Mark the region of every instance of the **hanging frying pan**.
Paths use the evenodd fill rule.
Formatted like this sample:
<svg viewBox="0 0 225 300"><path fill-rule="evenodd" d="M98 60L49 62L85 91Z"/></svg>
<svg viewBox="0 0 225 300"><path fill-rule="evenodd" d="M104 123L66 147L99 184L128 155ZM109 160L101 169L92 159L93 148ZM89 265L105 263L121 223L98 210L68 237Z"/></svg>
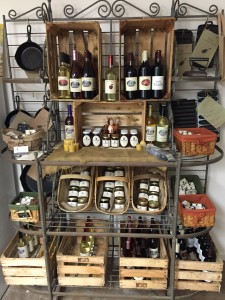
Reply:
<svg viewBox="0 0 225 300"><path fill-rule="evenodd" d="M27 25L27 32L28 40L19 46L16 51L15 56L16 61L20 68L21 68L26 71L33 71L38 70L42 67L43 61L43 51L41 47L37 44L31 41L31 25Z"/></svg>
<svg viewBox="0 0 225 300"><path fill-rule="evenodd" d="M7 116L4 123L7 129L8 128L9 128L11 123L13 119L19 112L23 112L25 114L29 116L32 116L29 113L24 110L20 109L20 99L19 95L16 95L15 100L16 105L16 109L10 112Z"/></svg>

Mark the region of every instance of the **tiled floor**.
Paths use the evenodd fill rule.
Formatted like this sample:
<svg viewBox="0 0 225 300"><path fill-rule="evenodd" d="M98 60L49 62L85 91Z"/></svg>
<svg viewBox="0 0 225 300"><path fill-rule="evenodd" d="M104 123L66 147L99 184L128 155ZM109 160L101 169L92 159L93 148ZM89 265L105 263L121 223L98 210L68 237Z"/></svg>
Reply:
<svg viewBox="0 0 225 300"><path fill-rule="evenodd" d="M20 286L10 286L1 300L47 300L50 298L46 295L42 295L34 292L29 291L28 287ZM220 293L203 292L199 293L196 295L187 297L186 299L189 300L225 300L225 268L224 266L223 276L223 280ZM101 297L95 297L95 295L93 295L89 297L81 297L77 295L78 296L69 296L61 297L54 300L74 300L72 299L81 300L107 300L111 298ZM119 297L113 299L115 299L120 300L125 298ZM183 296L185 292L180 292L180 295ZM157 293L153 291L153 295L157 295ZM43 291L43 288L38 289ZM129 294L129 290L127 292L128 296ZM131 298L134 299L138 299L138 295L137 298ZM128 298L129 300L129 295Z"/></svg>

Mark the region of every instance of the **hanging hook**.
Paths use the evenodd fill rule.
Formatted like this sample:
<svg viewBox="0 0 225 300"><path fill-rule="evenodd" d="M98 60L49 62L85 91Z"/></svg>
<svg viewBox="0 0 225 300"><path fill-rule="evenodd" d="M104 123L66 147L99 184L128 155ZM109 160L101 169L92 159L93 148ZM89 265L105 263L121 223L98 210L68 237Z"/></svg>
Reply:
<svg viewBox="0 0 225 300"><path fill-rule="evenodd" d="M19 110L20 110L20 96L17 94L15 97L15 101L16 109Z"/></svg>

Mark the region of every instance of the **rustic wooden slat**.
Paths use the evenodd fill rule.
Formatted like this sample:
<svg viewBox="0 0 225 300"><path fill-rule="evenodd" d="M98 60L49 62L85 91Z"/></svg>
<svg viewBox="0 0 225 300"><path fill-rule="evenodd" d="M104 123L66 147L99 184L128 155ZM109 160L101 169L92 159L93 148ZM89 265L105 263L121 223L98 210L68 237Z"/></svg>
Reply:
<svg viewBox="0 0 225 300"><path fill-rule="evenodd" d="M120 286L121 288L125 288L144 289L162 289L162 290L167 288L167 280L145 280L141 281L133 280L120 280Z"/></svg>
<svg viewBox="0 0 225 300"><path fill-rule="evenodd" d="M168 260L164 259L154 259L148 258L150 259L142 258L130 258L120 257L120 266L122 267L127 266L142 267L163 268L167 268L168 266Z"/></svg>
<svg viewBox="0 0 225 300"><path fill-rule="evenodd" d="M181 260L176 262L177 266L179 270L183 269L190 270L203 270L216 271L221 272L223 269L223 264L222 259L220 262L220 259L222 258L218 257L218 261L216 262L207 262L193 261L187 260L189 261L183 261Z"/></svg>
<svg viewBox="0 0 225 300"><path fill-rule="evenodd" d="M79 274L96 275L103 275L104 273L104 268L101 267L103 266L83 266L65 265L57 268L58 273L59 275L72 274Z"/></svg>
<svg viewBox="0 0 225 300"><path fill-rule="evenodd" d="M8 268L4 268L3 271L4 276L8 276L19 277L45 277L46 275L46 270L43 266L43 268L34 267L30 266L28 268L22 267ZM21 279L21 284L23 283L22 278Z"/></svg>
<svg viewBox="0 0 225 300"><path fill-rule="evenodd" d="M47 284L47 280L46 275L44 278L38 277L22 277L24 278L18 277L19 278L13 277L5 277L5 282L10 285L30 285L34 286L35 285L42 286L46 286Z"/></svg>
<svg viewBox="0 0 225 300"><path fill-rule="evenodd" d="M120 272L120 278L123 277L140 277L151 278L151 280L157 278L167 278L168 272L168 270L166 269L161 269L163 270L157 269L153 269L155 268L149 269L128 269L126 268L122 269L121 267Z"/></svg>
<svg viewBox="0 0 225 300"><path fill-rule="evenodd" d="M193 280L197 281L200 280L205 280L216 281L220 282L222 279L222 273L220 272L215 272L191 271L186 271L178 270L180 271L176 273L176 278L180 279Z"/></svg>
<svg viewBox="0 0 225 300"><path fill-rule="evenodd" d="M175 288L180 290L184 290L201 291L206 291L219 292L220 290L220 283L213 282L209 283L210 282L203 282L189 281L183 280L185 281L176 281L175 284Z"/></svg>
<svg viewBox="0 0 225 300"><path fill-rule="evenodd" d="M58 279L59 285L66 286L104 286L105 282L104 278L88 277L87 276L83 277L60 277L59 275Z"/></svg>
<svg viewBox="0 0 225 300"><path fill-rule="evenodd" d="M59 54L60 52L64 52L68 54L69 54L69 31L65 32L67 31L62 31L58 36L59 50Z"/></svg>

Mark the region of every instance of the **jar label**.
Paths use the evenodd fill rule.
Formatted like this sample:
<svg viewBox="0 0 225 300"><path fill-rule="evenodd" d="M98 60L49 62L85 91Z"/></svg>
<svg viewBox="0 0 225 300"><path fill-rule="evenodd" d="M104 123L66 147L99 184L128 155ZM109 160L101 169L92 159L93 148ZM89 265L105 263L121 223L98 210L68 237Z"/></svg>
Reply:
<svg viewBox="0 0 225 300"><path fill-rule="evenodd" d="M147 206L145 206L137 205L137 209L144 211L147 211Z"/></svg>
<svg viewBox="0 0 225 300"><path fill-rule="evenodd" d="M154 124L149 126L146 126L146 131L145 138L146 142L153 142L155 141L156 133L156 125Z"/></svg>
<svg viewBox="0 0 225 300"><path fill-rule="evenodd" d="M149 195L148 198L149 201L159 202L158 201L159 198L158 195Z"/></svg>
<svg viewBox="0 0 225 300"><path fill-rule="evenodd" d="M87 147L90 146L91 142L91 139L89 135L84 135L83 138L83 145Z"/></svg>
<svg viewBox="0 0 225 300"><path fill-rule="evenodd" d="M73 207L77 207L78 203L77 202L73 202L69 201L67 202L68 204L69 205Z"/></svg>
<svg viewBox="0 0 225 300"><path fill-rule="evenodd" d="M126 77L125 80L126 84L125 87L126 91L137 91L137 77Z"/></svg>
<svg viewBox="0 0 225 300"><path fill-rule="evenodd" d="M17 251L19 258L25 258L29 257L28 245L27 244L23 246L17 246Z"/></svg>
<svg viewBox="0 0 225 300"><path fill-rule="evenodd" d="M113 140L115 139L111 140L111 147L116 148L120 147L119 146L119 140L115 140L117 139Z"/></svg>
<svg viewBox="0 0 225 300"><path fill-rule="evenodd" d="M124 171L122 170L117 170L114 172L114 176L119 177L124 177Z"/></svg>
<svg viewBox="0 0 225 300"><path fill-rule="evenodd" d="M114 188L115 184L114 182L110 181L106 182L105 183L105 188Z"/></svg>
<svg viewBox="0 0 225 300"><path fill-rule="evenodd" d="M89 187L90 186L90 182L86 180L82 180L81 182L80 180L80 187Z"/></svg>
<svg viewBox="0 0 225 300"><path fill-rule="evenodd" d="M132 136L130 139L130 143L132 147L136 147L136 146L138 143L138 137L136 136Z"/></svg>
<svg viewBox="0 0 225 300"><path fill-rule="evenodd" d="M69 90L70 86L69 88L69 78L65 76L59 76L58 79L58 90L60 91L64 91Z"/></svg>
<svg viewBox="0 0 225 300"><path fill-rule="evenodd" d="M81 78L70 78L70 92L81 92L82 81Z"/></svg>
<svg viewBox="0 0 225 300"><path fill-rule="evenodd" d="M147 192L148 188L148 184L146 183L140 182L140 189L146 190Z"/></svg>
<svg viewBox="0 0 225 300"><path fill-rule="evenodd" d="M101 140L100 136L96 135L94 137L93 135L92 143L93 141L93 146L98 147L101 145Z"/></svg>
<svg viewBox="0 0 225 300"><path fill-rule="evenodd" d="M88 197L88 191L82 191L84 190L80 191L79 192L78 196L79 198L82 197Z"/></svg>
<svg viewBox="0 0 225 300"><path fill-rule="evenodd" d="M124 209L124 204L115 204L115 209Z"/></svg>
<svg viewBox="0 0 225 300"><path fill-rule="evenodd" d="M65 139L74 139L75 137L75 133L74 126L72 125L65 125Z"/></svg>
<svg viewBox="0 0 225 300"><path fill-rule="evenodd" d="M139 76L139 90L150 90L151 88L151 76Z"/></svg>
<svg viewBox="0 0 225 300"><path fill-rule="evenodd" d="M116 80L105 80L105 93L108 94L115 94L116 92Z"/></svg>
<svg viewBox="0 0 225 300"><path fill-rule="evenodd" d="M114 197L124 197L124 191L115 191L114 193Z"/></svg>
<svg viewBox="0 0 225 300"><path fill-rule="evenodd" d="M102 146L106 148L110 147L110 140L104 140L103 138L102 142Z"/></svg>
<svg viewBox="0 0 225 300"><path fill-rule="evenodd" d="M152 76L152 90L163 90L164 88L164 76Z"/></svg>
<svg viewBox="0 0 225 300"><path fill-rule="evenodd" d="M101 203L100 201L100 208L102 208L108 210L109 208L109 203L107 202L102 203L104 202Z"/></svg>
<svg viewBox="0 0 225 300"><path fill-rule="evenodd" d="M71 197L71 196L74 197L78 197L78 193L79 195L78 190L69 190L68 196Z"/></svg>
<svg viewBox="0 0 225 300"><path fill-rule="evenodd" d="M157 126L157 141L160 142L167 142L168 132L168 125L164 125L166 126Z"/></svg>
<svg viewBox="0 0 225 300"><path fill-rule="evenodd" d="M70 179L70 186L75 186L79 187L80 186L80 182L81 181L72 179L71 181Z"/></svg>
<svg viewBox="0 0 225 300"><path fill-rule="evenodd" d="M115 187L121 186L119 187L124 187L124 182L122 181L115 181Z"/></svg>
<svg viewBox="0 0 225 300"><path fill-rule="evenodd" d="M102 197L106 198L104 197L108 198L111 198L112 196L112 192L107 191L103 191L103 193Z"/></svg>
<svg viewBox="0 0 225 300"><path fill-rule="evenodd" d="M105 171L104 176L110 176L108 177L114 176L114 172L112 171Z"/></svg>
<svg viewBox="0 0 225 300"><path fill-rule="evenodd" d="M120 137L120 146L123 147L127 147L128 145L128 137L124 135Z"/></svg>
<svg viewBox="0 0 225 300"><path fill-rule="evenodd" d="M158 256L158 248L149 248L150 259L151 258L157 258Z"/></svg>
<svg viewBox="0 0 225 300"><path fill-rule="evenodd" d="M150 193L152 191L159 192L159 186L156 186L150 185L149 189Z"/></svg>
<svg viewBox="0 0 225 300"><path fill-rule="evenodd" d="M142 192L138 194L138 198L141 198L148 199L148 194L143 192Z"/></svg>
<svg viewBox="0 0 225 300"><path fill-rule="evenodd" d="M94 91L95 89L95 78L91 77L82 77L82 91Z"/></svg>

